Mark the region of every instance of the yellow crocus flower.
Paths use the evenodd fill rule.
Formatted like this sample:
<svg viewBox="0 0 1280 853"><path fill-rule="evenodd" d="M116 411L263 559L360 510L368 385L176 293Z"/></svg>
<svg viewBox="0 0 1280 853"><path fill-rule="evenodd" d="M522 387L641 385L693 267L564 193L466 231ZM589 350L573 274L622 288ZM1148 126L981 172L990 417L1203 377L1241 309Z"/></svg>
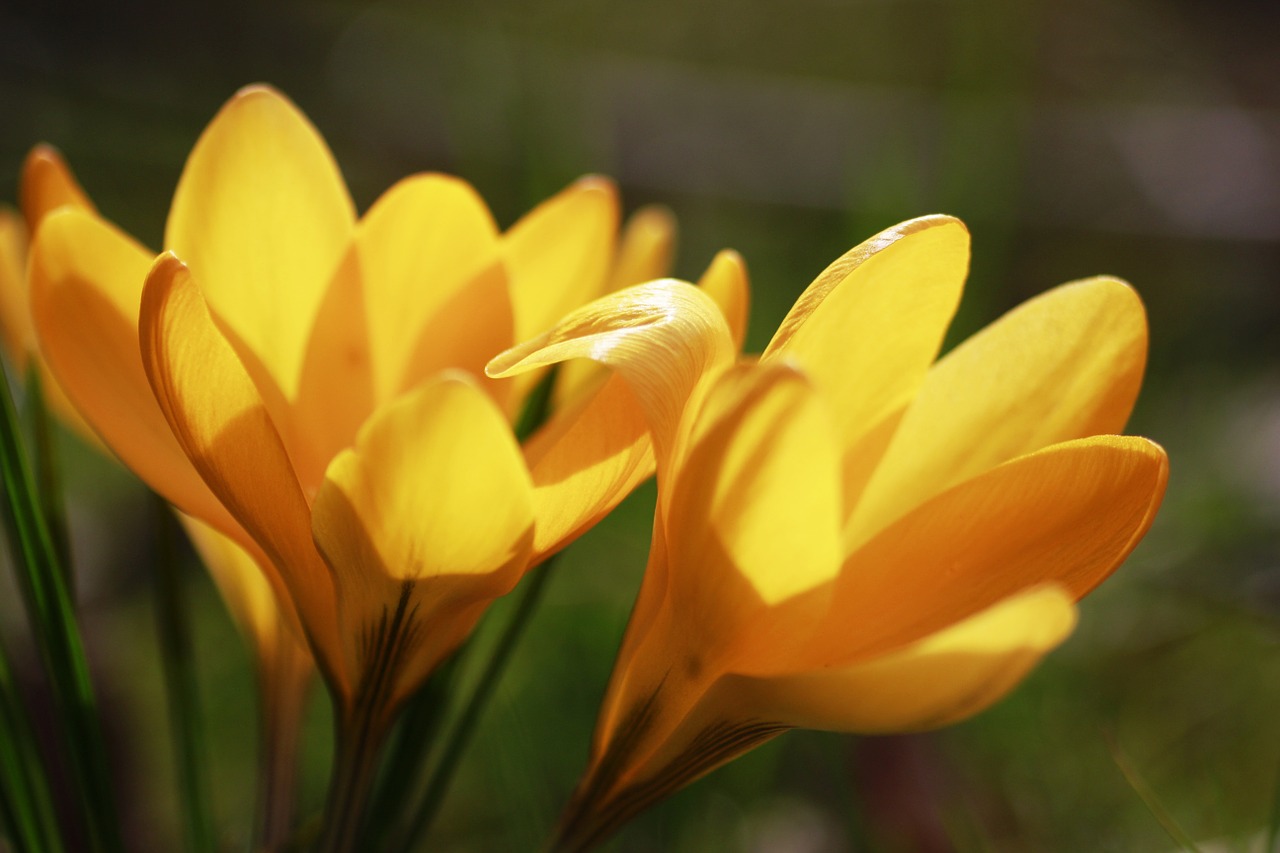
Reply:
<svg viewBox="0 0 1280 853"><path fill-rule="evenodd" d="M1075 602L1116 569L1148 529L1166 488L1167 460L1162 448L1145 439L1120 435L1139 389L1148 345L1144 310L1133 290L1115 279L1099 278L1063 285L1020 306L935 362L968 268L968 232L958 220L934 215L884 231L836 261L803 293L758 361L738 361L720 311L695 287L667 280L620 292L571 314L551 331L498 357L488 368L496 377L580 356L609 364L630 384L646 411L657 455L658 507L648 568L600 712L589 764L560 826L558 850L588 850L652 803L789 727L878 733L933 728L975 714L1001 697L1075 626Z"/></svg>
<svg viewBox="0 0 1280 853"><path fill-rule="evenodd" d="M397 182L358 221L346 187L323 139L294 105L272 89L254 85L232 97L197 141L177 186L159 259L86 206L63 204L42 219L31 246L32 309L43 353L62 387L105 443L162 496L248 553L312 650L344 717L363 707L369 725L385 726L395 705L467 634L488 601L512 588L526 568L563 546L604 514L652 469L642 414L624 385L613 382L569 402L522 448L510 427L533 383L487 380L481 372L487 358L602 292L616 265L617 198L610 182L583 178L501 233L475 190L457 178L420 174ZM649 252L661 253L673 237L669 228Z"/></svg>

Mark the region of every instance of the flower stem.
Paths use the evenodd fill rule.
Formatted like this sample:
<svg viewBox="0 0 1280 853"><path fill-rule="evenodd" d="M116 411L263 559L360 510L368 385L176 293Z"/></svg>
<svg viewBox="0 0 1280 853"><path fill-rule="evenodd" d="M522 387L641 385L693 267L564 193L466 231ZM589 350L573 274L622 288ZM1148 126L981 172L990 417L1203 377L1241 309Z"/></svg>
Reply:
<svg viewBox="0 0 1280 853"><path fill-rule="evenodd" d="M330 788L325 810L326 824L319 849L320 853L346 853L355 849L365 804L376 776L380 747L389 727L387 715L369 703L358 703L352 714L337 723L336 749Z"/></svg>
<svg viewBox="0 0 1280 853"><path fill-rule="evenodd" d="M175 523L166 504L157 497L155 503L158 531L156 618L160 651L173 735L186 837L186 849L194 853L212 853L215 846L207 780L204 774L207 765L195 667L193 663L189 608L182 585L177 554Z"/></svg>
<svg viewBox="0 0 1280 853"><path fill-rule="evenodd" d="M445 750L433 768L418 807L412 813L411 823L402 831L390 849L410 850L417 849L418 840L425 834L442 806L450 781L476 727L486 704L498 682L513 651L537 607L553 570L557 557L553 556L531 572L517 594L521 597L495 648L452 729L440 740Z"/></svg>
<svg viewBox="0 0 1280 853"><path fill-rule="evenodd" d="M302 717L313 670L309 653L280 625L273 649L262 657L259 673L261 711L259 763L254 850L275 851L285 846L291 834L296 801L298 744Z"/></svg>

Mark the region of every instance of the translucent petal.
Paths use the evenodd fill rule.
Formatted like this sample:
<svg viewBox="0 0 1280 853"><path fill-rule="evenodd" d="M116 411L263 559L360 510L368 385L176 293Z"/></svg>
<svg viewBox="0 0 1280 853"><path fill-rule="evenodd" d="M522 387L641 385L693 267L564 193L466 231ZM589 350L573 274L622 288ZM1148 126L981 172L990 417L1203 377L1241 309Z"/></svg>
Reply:
<svg viewBox="0 0 1280 853"><path fill-rule="evenodd" d="M742 366L723 374L709 393L690 437L690 452L674 478L664 517L669 553L667 605L696 638L690 654L700 657L727 654L748 666L768 669L779 648L806 636L827 607L826 585L838 572L842 560L840 534L842 511L839 473L840 445L827 409L802 376L787 367Z"/></svg>
<svg viewBox="0 0 1280 853"><path fill-rule="evenodd" d="M30 308L26 276L27 232L23 219L10 209L0 206L0 332L5 353L19 373L25 370L28 356L36 347L35 335L30 316Z"/></svg>
<svg viewBox="0 0 1280 853"><path fill-rule="evenodd" d="M555 413L546 425L527 441L523 450L534 483L535 541L535 563L560 550L613 509L628 494L654 472L654 461L644 412L622 377L614 376L592 394Z"/></svg>
<svg viewBox="0 0 1280 853"><path fill-rule="evenodd" d="M602 294L613 255L618 219L617 189L605 178L592 176L581 179L527 214L503 235L503 256L510 277L511 295L515 310L515 340L522 341L544 332L565 314Z"/></svg>
<svg viewBox="0 0 1280 853"><path fill-rule="evenodd" d="M1007 694L1043 657L1065 639L1075 626L1075 610L1071 594L1056 586L1046 585L1019 592L964 620L881 657L848 667L833 667L766 679L736 679L725 713L748 711L757 717L803 728L868 733L931 729L953 723L984 710Z"/></svg>
<svg viewBox="0 0 1280 853"><path fill-rule="evenodd" d="M421 626L408 650L414 662L405 666L404 677L413 682L428 672L465 638L488 602L512 589L527 563L533 538L532 486L519 449L501 410L462 373L452 373L425 385L381 410L361 431L356 447L336 457L314 504L314 537L336 577L350 673L358 673L366 664L359 639L405 596L408 618Z"/></svg>
<svg viewBox="0 0 1280 853"><path fill-rule="evenodd" d="M630 216L624 226L606 291L611 292L664 277L669 274L673 260L677 227L675 217L668 208L652 205L640 209Z"/></svg>
<svg viewBox="0 0 1280 853"><path fill-rule="evenodd" d="M167 225L165 244L187 263L201 282L210 305L233 334L259 358L287 399L295 396L304 353L315 316L334 270L348 244L354 223L354 208L330 152L314 128L292 103L270 88L256 85L242 90L226 104L202 134L188 160L176 191Z"/></svg>
<svg viewBox="0 0 1280 853"><path fill-rule="evenodd" d="M65 207L45 218L32 247L30 270L32 314L44 356L60 387L109 448L141 479L175 505L230 534L239 529L193 467L169 427L147 381L138 347L138 313L143 283L151 264L151 255L125 235L87 210Z"/></svg>
<svg viewBox="0 0 1280 853"><path fill-rule="evenodd" d="M486 369L489 376L502 377L542 367L572 358L589 358L611 366L626 379L645 412L653 436L660 479L680 442L680 419L686 405L715 374L732 363L733 347L722 313L711 299L690 284L665 280L622 290L574 311L544 335L520 345L494 358Z"/></svg>
<svg viewBox="0 0 1280 853"><path fill-rule="evenodd" d="M35 147L28 155L23 166L20 190L20 204L29 228L33 233L45 216L62 206L67 205L81 208L89 212L95 212L94 206L76 180L58 151L51 146L42 144Z"/></svg>
<svg viewBox="0 0 1280 853"><path fill-rule="evenodd" d="M763 360L785 357L798 363L832 405L847 448L855 445L878 421L911 400L937 354L960 297L968 265L969 235L962 223L949 217L933 216L907 221L866 241L830 265L797 300L762 356Z"/></svg>
<svg viewBox="0 0 1280 853"><path fill-rule="evenodd" d="M1147 530L1164 494L1169 464L1162 449L1146 439L1122 436L1099 436L1055 445L1009 462L937 496L901 518L848 557L838 581L830 615L811 651L816 661L854 661L908 644L965 618L1022 589L1049 581L1062 585L1075 599L1084 595L1117 568Z"/></svg>
<svg viewBox="0 0 1280 853"><path fill-rule="evenodd" d="M1130 287L1113 279L1095 279L1063 286L1028 301L953 350L930 371L851 516L848 534L851 545L861 542L909 509L947 488L1013 458L1062 441L1122 431L1140 387L1147 348L1147 327L1141 302Z"/></svg>
<svg viewBox="0 0 1280 853"><path fill-rule="evenodd" d="M697 283L720 307L728 324L735 349L741 351L745 338L750 308L750 291L745 263L739 254L731 250L721 250Z"/></svg>
<svg viewBox="0 0 1280 853"><path fill-rule="evenodd" d="M158 259L146 281L139 322L139 336L144 367L161 408L188 457L210 488L279 571L320 663L340 693L346 681L338 654L335 598L330 573L311 539L311 513L278 432L252 379L213 319L205 301L188 268L168 252Z"/></svg>

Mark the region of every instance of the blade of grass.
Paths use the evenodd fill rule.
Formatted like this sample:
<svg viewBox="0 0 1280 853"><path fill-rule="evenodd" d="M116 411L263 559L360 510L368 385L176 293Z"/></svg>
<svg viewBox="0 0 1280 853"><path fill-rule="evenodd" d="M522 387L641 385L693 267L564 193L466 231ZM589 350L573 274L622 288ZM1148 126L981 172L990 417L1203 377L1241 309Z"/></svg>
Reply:
<svg viewBox="0 0 1280 853"><path fill-rule="evenodd" d="M362 837L368 839L374 848L381 849L387 831L401 819L411 794L417 787L422 770L428 763L428 754L443 720L447 700L455 683L461 652L456 653L409 699L394 736L368 812Z"/></svg>
<svg viewBox="0 0 1280 853"><path fill-rule="evenodd" d="M485 707L503 673L511 655L537 607L553 571L556 560L555 555L529 573L514 595L519 596L519 600L492 653L453 726L441 740L444 750L433 767L422 796L413 810L407 826L398 833L388 849L415 850L441 808L454 772L473 734Z"/></svg>
<svg viewBox="0 0 1280 853"><path fill-rule="evenodd" d="M210 797L204 769L207 765L204 747L204 734L191 641L189 608L181 582L175 522L167 505L157 496L154 501L157 519L156 600L157 631L173 738L181 804L183 809L186 847L192 853L212 853L216 848L209 804Z"/></svg>
<svg viewBox="0 0 1280 853"><path fill-rule="evenodd" d="M36 749L34 732L13 680L7 650L0 642L0 809L4 826L8 827L11 841L18 852L55 853L63 849L54 814L47 775Z"/></svg>
<svg viewBox="0 0 1280 853"><path fill-rule="evenodd" d="M74 572L72 568L69 533L61 485L60 468L55 442L55 433L46 403L39 372L32 366L26 379L26 401L30 414L34 449L36 483L42 511L50 531L56 553L64 572L64 580L70 599L75 600Z"/></svg>
<svg viewBox="0 0 1280 853"><path fill-rule="evenodd" d="M1113 760L1128 783L1172 840L1183 849L1192 853L1201 853L1192 837L1178 823L1133 764L1117 740L1110 733L1104 732L1103 736Z"/></svg>
<svg viewBox="0 0 1280 853"><path fill-rule="evenodd" d="M1277 777L1273 790L1271 811L1267 835L1267 839L1264 849L1266 853L1280 853L1280 767L1278 767Z"/></svg>
<svg viewBox="0 0 1280 853"><path fill-rule="evenodd" d="M530 572L513 595L520 596L519 601L486 666L461 707L462 711L442 741L444 751L433 764L419 760L418 767L431 767L430 774L421 787L406 784L404 790L423 790L416 806L406 813L402 805L411 801L403 793L398 796L401 804L399 811L379 815L386 823L370 825L390 827L398 816L389 849L413 850L417 839L426 832L442 804L454 771L472 735L484 708L505 667L507 660L537 607L556 558L554 556ZM513 429L517 440L522 443L544 424L549 416L558 367L552 367L535 385L527 397ZM424 714L422 725L430 725L430 731L421 733L419 746L429 746L443 720L440 713L443 709L445 696L441 696L436 708L430 715ZM452 684L452 672L474 647L474 634L450 660L447 685Z"/></svg>
<svg viewBox="0 0 1280 853"><path fill-rule="evenodd" d="M44 516L21 434L7 375L0 369L0 474L8 500L1 501L20 592L50 683L60 735L64 740L74 786L83 809L92 850L114 853L123 850L115 801L96 704L78 624L61 563Z"/></svg>

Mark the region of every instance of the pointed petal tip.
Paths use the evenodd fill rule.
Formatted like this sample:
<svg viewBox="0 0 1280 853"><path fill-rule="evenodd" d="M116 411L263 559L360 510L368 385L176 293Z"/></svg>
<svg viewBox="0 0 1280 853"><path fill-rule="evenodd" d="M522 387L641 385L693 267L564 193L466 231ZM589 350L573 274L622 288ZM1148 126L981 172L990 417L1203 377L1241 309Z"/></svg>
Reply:
<svg viewBox="0 0 1280 853"><path fill-rule="evenodd" d="M282 92L272 85L264 82L255 82L244 86L237 90L231 98L231 102L260 97L264 97L279 100L288 101L288 99Z"/></svg>
<svg viewBox="0 0 1280 853"><path fill-rule="evenodd" d="M615 182L607 176L595 173L591 173L580 177L570 186L578 191L606 194L616 199L618 190Z"/></svg>

